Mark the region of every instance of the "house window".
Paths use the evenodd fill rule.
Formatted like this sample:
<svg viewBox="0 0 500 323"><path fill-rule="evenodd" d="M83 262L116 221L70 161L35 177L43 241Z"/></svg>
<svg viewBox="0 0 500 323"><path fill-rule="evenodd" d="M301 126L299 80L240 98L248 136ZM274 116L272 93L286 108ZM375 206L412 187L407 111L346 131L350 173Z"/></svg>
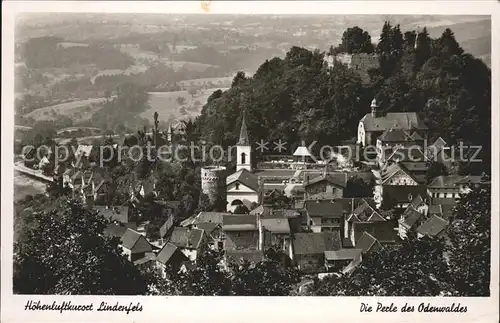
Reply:
<svg viewBox="0 0 500 323"><path fill-rule="evenodd" d="M241 153L241 164L246 164L246 155L245 153Z"/></svg>
<svg viewBox="0 0 500 323"><path fill-rule="evenodd" d="M239 185L239 183L235 183L235 189L238 190L239 190L240 183Z"/></svg>
<svg viewBox="0 0 500 323"><path fill-rule="evenodd" d="M309 222L309 225L313 225L313 221L311 219Z"/></svg>

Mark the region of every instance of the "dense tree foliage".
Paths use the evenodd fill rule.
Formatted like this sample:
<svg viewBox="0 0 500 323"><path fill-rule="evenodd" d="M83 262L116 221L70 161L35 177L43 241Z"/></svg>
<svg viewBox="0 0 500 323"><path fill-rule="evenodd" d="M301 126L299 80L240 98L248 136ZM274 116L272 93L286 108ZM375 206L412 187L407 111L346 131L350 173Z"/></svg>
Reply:
<svg viewBox="0 0 500 323"><path fill-rule="evenodd" d="M445 235L438 238L425 237L417 239L413 231L400 245L386 246L382 249L364 256L362 262L352 273L337 277L333 276L315 283L312 294L316 295L381 296L401 296L405 295L424 296L441 296L445 295L462 296L488 296L490 292L491 214L491 185L487 183L473 189L470 193L461 196L459 203L455 208Z"/></svg>
<svg viewBox="0 0 500 323"><path fill-rule="evenodd" d="M482 144L483 169L489 169L491 116L491 71L482 61L464 52L448 28L438 39L431 39L425 28L418 32L409 31L403 34L399 26L385 22L376 51L379 56L380 68L369 71L370 81L365 85L354 71L339 64L329 71L323 69L323 54L298 47L292 47L283 59L275 58L265 61L257 70L253 77L239 80L228 91L214 93L209 99L196 122L202 139L225 146L234 144L237 140L242 111L246 111L249 134L256 141L262 138L269 142L282 139L295 148L303 139L307 142L318 141L313 150L323 144L338 144L355 136L358 122L368 112L371 99L377 97L384 112L396 112L407 111L420 113L429 128L429 141L441 136L451 145L466 140L472 144ZM361 30L353 28L344 35L349 39L361 34L368 38ZM360 43L355 41L357 48Z"/></svg>
<svg viewBox="0 0 500 323"><path fill-rule="evenodd" d="M140 128L141 120L136 116L149 108L148 103L148 95L144 88L132 83L121 84L116 90L117 95L114 99L108 102L98 111L92 116L92 125L104 129L114 130L118 125L125 124L128 128L135 129Z"/></svg>
<svg viewBox="0 0 500 323"><path fill-rule="evenodd" d="M342 296L401 296L405 295L420 296L432 296L447 295L455 292L448 280L449 274L446 262L443 256L444 246L443 242L426 238L417 241L414 237L404 241L399 246L388 246L378 252L364 256L361 264L352 274L339 277L333 276L315 283L313 294L321 296L331 295Z"/></svg>
<svg viewBox="0 0 500 323"><path fill-rule="evenodd" d="M342 53L347 53L351 54L356 53L365 53L370 54L374 52L374 46L371 41L371 37L368 32L357 26L350 28L343 32L341 43L337 48L334 49L329 53L333 54L341 52Z"/></svg>
<svg viewBox="0 0 500 323"><path fill-rule="evenodd" d="M324 143L333 144L343 139L350 139L349 133L341 129L354 129L363 113L361 106L368 106L372 95L364 93L360 78L344 66L339 65L330 73L323 69L323 54L306 50L302 48L294 47L287 54L285 59L275 58L264 63L257 71L253 77L239 82L225 93L214 93L203 108L201 115L196 121L202 137L209 142L225 145L232 145L237 141L242 111L245 110L247 115L247 124L252 140L265 139L271 141L280 139L294 144L304 140L317 140Z"/></svg>
<svg viewBox="0 0 500 323"><path fill-rule="evenodd" d="M84 209L78 202L63 200L61 206L56 210L27 214L30 224L23 226L22 239L15 244L14 251L14 291L23 294L77 294L100 295L127 295L144 294L148 283L136 268L122 254L118 238L109 238L102 235L108 221L95 212Z"/></svg>
<svg viewBox="0 0 500 323"><path fill-rule="evenodd" d="M487 184L474 189L465 197L460 200L456 208L455 215L452 219L451 225L447 229L449 240L447 247L450 259L451 275L454 285L460 296L489 296L490 292L491 240L491 186Z"/></svg>
<svg viewBox="0 0 500 323"><path fill-rule="evenodd" d="M364 178L358 176L354 176L347 181L347 185L343 192L343 197L347 198L368 197L373 197L374 180L368 180Z"/></svg>
<svg viewBox="0 0 500 323"><path fill-rule="evenodd" d="M223 252L208 250L200 254L196 261L196 265L184 271L174 273L167 279L159 279L156 285L156 293L163 295L206 296L287 296L292 293L294 284L298 282L298 273L294 268L289 268L283 260L283 254L270 247L265 253L263 260L256 263L247 261L231 262L228 269L221 266L224 256Z"/></svg>
<svg viewBox="0 0 500 323"><path fill-rule="evenodd" d="M232 265L232 295L241 296L286 296L291 294L294 284L299 281L299 274L297 270L293 268L287 268L286 265L284 254L272 248L268 248L265 252L265 259L255 264L245 261L238 263Z"/></svg>
<svg viewBox="0 0 500 323"><path fill-rule="evenodd" d="M90 44L86 46L65 47L60 44L65 41L56 37L46 36L48 37L31 38L24 44L23 55L27 68L64 67L68 67L72 64L96 64L97 67L103 69L125 69L135 62L132 57L110 46L106 46L98 44Z"/></svg>

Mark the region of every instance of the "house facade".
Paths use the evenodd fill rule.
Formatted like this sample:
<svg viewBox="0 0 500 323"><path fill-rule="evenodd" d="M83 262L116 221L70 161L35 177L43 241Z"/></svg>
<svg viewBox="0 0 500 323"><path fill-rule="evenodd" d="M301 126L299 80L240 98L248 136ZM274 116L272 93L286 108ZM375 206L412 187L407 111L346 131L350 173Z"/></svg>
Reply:
<svg viewBox="0 0 500 323"><path fill-rule="evenodd" d="M307 273L325 272L325 251L333 251L340 250L342 246L340 230L330 232L304 233L295 233L293 242L294 256L294 260L300 271Z"/></svg>
<svg viewBox="0 0 500 323"><path fill-rule="evenodd" d="M204 230L188 227L175 227L172 232L168 241L170 243L178 247L183 254L191 261L196 261L198 254L203 251L206 246L207 238L205 234Z"/></svg>
<svg viewBox="0 0 500 323"><path fill-rule="evenodd" d="M260 199L260 195L258 177L246 169L240 169L240 170L226 178L226 184L227 212L234 212L238 205L245 205L249 209L251 209L252 203L259 203Z"/></svg>
<svg viewBox="0 0 500 323"><path fill-rule="evenodd" d="M306 200L304 207L307 218L307 226L314 232L326 232L338 230L343 231L344 219L352 210L351 199L338 199L334 200Z"/></svg>
<svg viewBox="0 0 500 323"><path fill-rule="evenodd" d="M343 197L343 190L345 189L347 181L347 174L345 173L329 174L325 171L322 175L314 177L310 180L310 175L306 174L304 181L305 194L306 198L313 199L317 197L320 198L327 198L334 199Z"/></svg>
<svg viewBox="0 0 500 323"><path fill-rule="evenodd" d="M373 99L371 106L371 113L365 115L360 121L358 125L357 143L365 147L369 145L377 145L377 140L385 131L396 128L406 131L411 132L412 136L415 131L421 138L427 138L427 127L416 113L410 112L382 113L382 112L376 99Z"/></svg>
<svg viewBox="0 0 500 323"><path fill-rule="evenodd" d="M224 234L224 239L223 246L225 251L250 250L261 250L262 248L263 239L261 229L258 222L258 216L250 215L228 215L223 218L222 230Z"/></svg>
<svg viewBox="0 0 500 323"><path fill-rule="evenodd" d="M138 232L129 228L125 232L121 238L121 242L120 246L122 246L123 254L126 255L129 261L133 262L146 257L149 255L153 254L153 249L150 243L146 239L145 237Z"/></svg>

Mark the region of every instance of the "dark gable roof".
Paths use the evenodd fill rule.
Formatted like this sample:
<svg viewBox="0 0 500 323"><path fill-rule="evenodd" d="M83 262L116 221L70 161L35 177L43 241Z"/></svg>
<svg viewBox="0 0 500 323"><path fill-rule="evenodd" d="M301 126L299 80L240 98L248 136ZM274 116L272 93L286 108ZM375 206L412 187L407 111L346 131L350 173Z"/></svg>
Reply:
<svg viewBox="0 0 500 323"><path fill-rule="evenodd" d="M129 218L128 217L129 210L128 206L94 206L95 210L105 218L108 220L112 221L116 221L122 223L128 223Z"/></svg>
<svg viewBox="0 0 500 323"><path fill-rule="evenodd" d="M440 233L447 227L448 223L448 221L447 221L442 218L434 214L430 216L428 220L424 222L421 226L417 228L417 232L425 236L434 237Z"/></svg>
<svg viewBox="0 0 500 323"><path fill-rule="evenodd" d="M167 264L174 254L177 252L180 254L184 255L179 249L177 246L171 243L167 242L158 254L156 258L157 261L163 264Z"/></svg>
<svg viewBox="0 0 500 323"><path fill-rule="evenodd" d="M323 182L325 181L333 185L343 188L345 188L347 183L347 173L329 173L325 175L323 174L310 179L308 183L306 183L305 187L307 187L317 183Z"/></svg>
<svg viewBox="0 0 500 323"><path fill-rule="evenodd" d="M110 223L104 230L104 235L111 237L116 237L121 238L124 234L128 227L122 226L119 224L114 223Z"/></svg>
<svg viewBox="0 0 500 323"><path fill-rule="evenodd" d="M402 217L403 221L401 222L407 229L411 228L417 223L419 219L421 219L424 215L416 210L411 206L410 206L403 212Z"/></svg>
<svg viewBox="0 0 500 323"><path fill-rule="evenodd" d="M361 249L363 253L367 253L371 251L376 251L380 249L381 248L381 244L370 234L366 232L364 232L357 240L355 245L356 249Z"/></svg>
<svg viewBox="0 0 500 323"><path fill-rule="evenodd" d="M388 113L384 116L378 117L373 117L371 113L366 114L361 120L363 124L366 131L384 131L393 128L397 128L405 130L427 130L427 127L420 118L417 113L413 112L398 112L396 113Z"/></svg>
<svg viewBox="0 0 500 323"><path fill-rule="evenodd" d="M141 250L133 250L136 252L141 252L148 251L152 250L152 249L148 241L139 233L129 228L129 229L126 230L121 239L121 245L125 248L131 250L138 244L139 240L143 240L144 244L145 247L141 248L139 249Z"/></svg>
<svg viewBox="0 0 500 323"><path fill-rule="evenodd" d="M423 203L425 202L421 195L419 195L415 197L414 198L410 205L414 208L416 209L417 208Z"/></svg>
<svg viewBox="0 0 500 323"><path fill-rule="evenodd" d="M368 233L371 235L381 243L392 243L397 241L397 234L396 227L394 221L377 221L373 222L353 222L353 228L355 236L355 241L359 241L358 240L364 232Z"/></svg>
<svg viewBox="0 0 500 323"><path fill-rule="evenodd" d="M338 199L334 200L309 200L305 201L305 208L310 217L341 217L345 214L351 213L352 209L352 199Z"/></svg>
<svg viewBox="0 0 500 323"><path fill-rule="evenodd" d="M225 215L223 218L223 224L222 229L225 231L252 231L257 230L257 216L253 215Z"/></svg>
<svg viewBox="0 0 500 323"><path fill-rule="evenodd" d="M436 215L448 221L449 219L453 214L453 210L455 206L455 205L438 204L436 205L431 204L429 207L429 214L432 215Z"/></svg>
<svg viewBox="0 0 500 323"><path fill-rule="evenodd" d="M193 225L203 223L215 223L222 224L223 222L223 217L226 216L231 215L231 213L223 212L201 212L196 215L189 218L181 222L181 226Z"/></svg>
<svg viewBox="0 0 500 323"><path fill-rule="evenodd" d="M380 136L377 138L383 142L402 142L411 141L413 140L404 130L400 129L388 129Z"/></svg>
<svg viewBox="0 0 500 323"><path fill-rule="evenodd" d="M456 175L451 175L443 176L444 175L434 178L432 181L428 186L430 188L453 188L457 184L463 179L464 179L464 176Z"/></svg>
<svg viewBox="0 0 500 323"><path fill-rule="evenodd" d="M427 187L423 185L383 185L383 191L384 199L387 198L397 203L408 203L412 202L415 197L419 195L423 196L427 196Z"/></svg>
<svg viewBox="0 0 500 323"><path fill-rule="evenodd" d="M196 226L199 230L200 229L204 230L207 235L209 235L221 224L215 223L210 223L204 222L206 223L202 223L196 224Z"/></svg>
<svg viewBox="0 0 500 323"><path fill-rule="evenodd" d="M262 218L261 221L263 229L270 232L275 233L290 233L290 228L289 224L288 219L284 218Z"/></svg>
<svg viewBox="0 0 500 323"><path fill-rule="evenodd" d="M184 227L175 227L170 237L169 242L177 246L178 247L192 249L198 249L203 239L204 231L200 229L194 229L196 228L191 229Z"/></svg>
<svg viewBox="0 0 500 323"><path fill-rule="evenodd" d="M229 185L235 182L239 182L244 185L255 191L259 190L258 176L245 169L242 169L237 172L227 177L226 181L226 185Z"/></svg>
<svg viewBox="0 0 500 323"><path fill-rule="evenodd" d="M337 250L341 249L342 245L342 241L340 231L337 230L332 232L310 233L296 233L295 238L293 242L295 254L299 255L312 254L322 254L326 251L330 251Z"/></svg>
<svg viewBox="0 0 500 323"><path fill-rule="evenodd" d="M362 199L359 205L355 208L353 213L349 216L348 221L366 222L372 220L379 220L386 221L378 212L375 206L375 202L371 199Z"/></svg>

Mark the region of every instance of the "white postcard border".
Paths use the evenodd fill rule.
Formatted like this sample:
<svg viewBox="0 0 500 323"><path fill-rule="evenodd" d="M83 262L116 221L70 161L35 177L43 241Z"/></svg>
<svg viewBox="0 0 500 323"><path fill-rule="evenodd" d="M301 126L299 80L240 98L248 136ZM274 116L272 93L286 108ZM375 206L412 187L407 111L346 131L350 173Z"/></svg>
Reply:
<svg viewBox="0 0 500 323"><path fill-rule="evenodd" d="M151 321L186 322L215 321L219 322L281 321L291 322L334 321L345 319L404 322L421 322L451 320L455 322L498 322L498 276L499 180L498 176L500 152L499 147L499 109L500 28L499 13L500 3L496 1L361 1L318 2L296 1L211 1L209 13L204 13L198 1L174 2L131 2L37 1L27 2L2 2L2 147L3 162L1 168L2 181L1 258L2 322L59 322L80 321L107 322L112 321L129 322L147 322ZM208 14L238 13L245 14L392 14L435 14L492 15L492 47L491 51L492 89L492 168L492 230L491 297L465 298L399 297L265 297L165 297L39 296L12 295L13 191L13 145L14 41L14 15L25 11L38 12L193 13ZM70 301L82 304L92 302L96 308L102 302L127 304L140 302L143 307L143 312L126 313L96 312L87 313L40 311L25 311L24 306L28 300L40 300L44 303ZM359 313L361 301L375 306L378 300L389 306L391 302L400 307L407 303L417 306L421 303L430 303L434 306L460 304L468 308L467 313L406 313Z"/></svg>

